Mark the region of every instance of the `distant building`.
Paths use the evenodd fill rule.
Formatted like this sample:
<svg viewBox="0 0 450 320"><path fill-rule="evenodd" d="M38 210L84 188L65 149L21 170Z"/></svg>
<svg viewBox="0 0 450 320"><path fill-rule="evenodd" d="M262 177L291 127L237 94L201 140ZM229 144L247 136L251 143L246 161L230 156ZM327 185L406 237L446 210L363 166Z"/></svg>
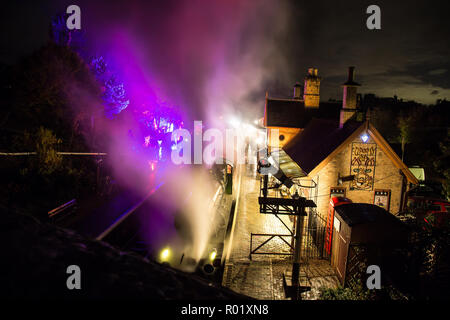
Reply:
<svg viewBox="0 0 450 320"><path fill-rule="evenodd" d="M290 99L272 99L266 93L266 101L264 123L267 129L278 129L279 148L276 148L274 130L267 130L269 151L279 159L278 166L286 176L300 184L303 195L315 201L318 213L325 219L328 209L331 196L344 196L356 203L364 203L375 204L394 214L402 210L406 193L412 185L418 184L418 180L392 149L389 144L369 121L365 119L359 108L360 95L356 91L360 85L354 81L354 67L350 67L347 80L343 85L343 100L341 104L331 102L325 103L319 102L320 79L316 68L311 68L305 78L305 91L301 100L300 85L294 86L294 97Z"/></svg>

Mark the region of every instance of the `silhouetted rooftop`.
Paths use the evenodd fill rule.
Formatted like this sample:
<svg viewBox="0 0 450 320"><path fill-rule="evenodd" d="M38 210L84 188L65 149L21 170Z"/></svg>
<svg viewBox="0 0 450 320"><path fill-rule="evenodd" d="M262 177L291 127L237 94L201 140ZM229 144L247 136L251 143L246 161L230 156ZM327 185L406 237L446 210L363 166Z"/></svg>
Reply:
<svg viewBox="0 0 450 320"><path fill-rule="evenodd" d="M312 118L339 118L339 114L342 104L338 102L322 102L319 104L319 108L305 108L303 100L289 99L275 99L269 98L267 101L266 111L267 127L279 127L304 128Z"/></svg>
<svg viewBox="0 0 450 320"><path fill-rule="evenodd" d="M0 267L2 282L0 289L0 296L11 298L41 299L45 298L70 299L74 298L91 299L113 298L170 300L177 299L251 299L200 277L180 271L130 253L120 251L104 242L89 239L80 235L73 231L40 222L32 217L20 214L1 211L2 221L0 228L0 248L2 256ZM81 270L81 290L68 290L66 286L68 275L66 271L69 265L78 265Z"/></svg>

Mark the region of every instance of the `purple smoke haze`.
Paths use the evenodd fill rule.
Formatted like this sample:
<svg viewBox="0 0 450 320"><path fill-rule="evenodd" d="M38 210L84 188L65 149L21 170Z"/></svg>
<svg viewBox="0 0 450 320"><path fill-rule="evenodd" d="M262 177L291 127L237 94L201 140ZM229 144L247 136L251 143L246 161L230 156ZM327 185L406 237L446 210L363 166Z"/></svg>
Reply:
<svg viewBox="0 0 450 320"><path fill-rule="evenodd" d="M97 130L103 132L108 141L108 154L120 183L144 193L157 183L158 176L170 165L170 154L161 154L157 147L162 146L170 151L171 142L166 140L172 130L185 126L189 129L193 120L200 120L208 127L224 128L226 118L232 115L246 117L251 121L262 115L265 88L264 83L276 74L283 73L286 69L278 51L277 41L285 36L285 28L288 22L288 8L276 1L240 1L236 0L212 1L196 0L178 1L129 1L126 6L108 2L79 2L83 17L82 27L86 37L87 51L93 57L102 56L123 83L129 105L112 120L101 119L96 122ZM190 171L185 169L176 171L176 176L167 175L162 179L169 184L173 184L173 194L161 199L165 203L178 203L187 197L186 189L191 195L182 214L186 216L194 235L191 255L198 260L206 246L212 222L208 215L212 212L208 209L212 183L209 178L197 170ZM148 241L159 245L164 241L160 238L172 233L161 229L162 221L172 221L173 208L161 209L168 212L154 221L143 221L143 225L148 225ZM169 125L160 130L161 123Z"/></svg>

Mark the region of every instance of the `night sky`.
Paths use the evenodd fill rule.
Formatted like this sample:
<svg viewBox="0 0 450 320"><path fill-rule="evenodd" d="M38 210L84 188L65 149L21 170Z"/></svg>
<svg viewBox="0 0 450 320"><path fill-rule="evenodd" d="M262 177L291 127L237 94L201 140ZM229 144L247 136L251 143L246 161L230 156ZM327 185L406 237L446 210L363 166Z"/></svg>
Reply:
<svg viewBox="0 0 450 320"><path fill-rule="evenodd" d="M449 50L450 26L447 1L274 1L257 0L249 1L208 1L204 0L126 1L21 1L2 5L0 49L0 66L17 62L19 58L30 54L48 41L48 28L52 17L72 4L80 5L87 49L93 54L101 53L114 62L117 70L126 73L126 59L118 53L122 49L132 54L143 73L159 93L174 104L187 106L195 112L206 114L227 109L249 113L255 111L262 112L265 90L272 96L290 96L295 81L302 81L308 67L317 67L322 78L321 100L341 99L342 91L340 85L346 80L347 66L356 65L356 81L362 84L359 92L388 97L396 95L400 98L433 104L437 99L450 98L450 54ZM381 30L367 30L365 9L371 4L378 4L381 9Z"/></svg>

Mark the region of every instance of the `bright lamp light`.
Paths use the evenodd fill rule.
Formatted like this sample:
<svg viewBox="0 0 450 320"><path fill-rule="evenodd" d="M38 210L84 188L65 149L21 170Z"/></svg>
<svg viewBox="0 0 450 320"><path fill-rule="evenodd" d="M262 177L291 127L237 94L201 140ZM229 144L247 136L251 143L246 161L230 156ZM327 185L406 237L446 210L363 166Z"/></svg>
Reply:
<svg viewBox="0 0 450 320"><path fill-rule="evenodd" d="M236 128L240 126L241 122L241 120L235 117L231 117L229 120L229 124L233 127Z"/></svg>
<svg viewBox="0 0 450 320"><path fill-rule="evenodd" d="M367 133L363 133L365 134L362 134L360 138L361 138L361 140L365 143L368 141L369 137Z"/></svg>
<svg viewBox="0 0 450 320"><path fill-rule="evenodd" d="M161 251L160 256L161 261L165 262L166 261L169 259L170 255L170 249L168 248L166 248Z"/></svg>
<svg viewBox="0 0 450 320"><path fill-rule="evenodd" d="M217 252L215 248L210 254L210 260L213 261L214 261L217 255Z"/></svg>

